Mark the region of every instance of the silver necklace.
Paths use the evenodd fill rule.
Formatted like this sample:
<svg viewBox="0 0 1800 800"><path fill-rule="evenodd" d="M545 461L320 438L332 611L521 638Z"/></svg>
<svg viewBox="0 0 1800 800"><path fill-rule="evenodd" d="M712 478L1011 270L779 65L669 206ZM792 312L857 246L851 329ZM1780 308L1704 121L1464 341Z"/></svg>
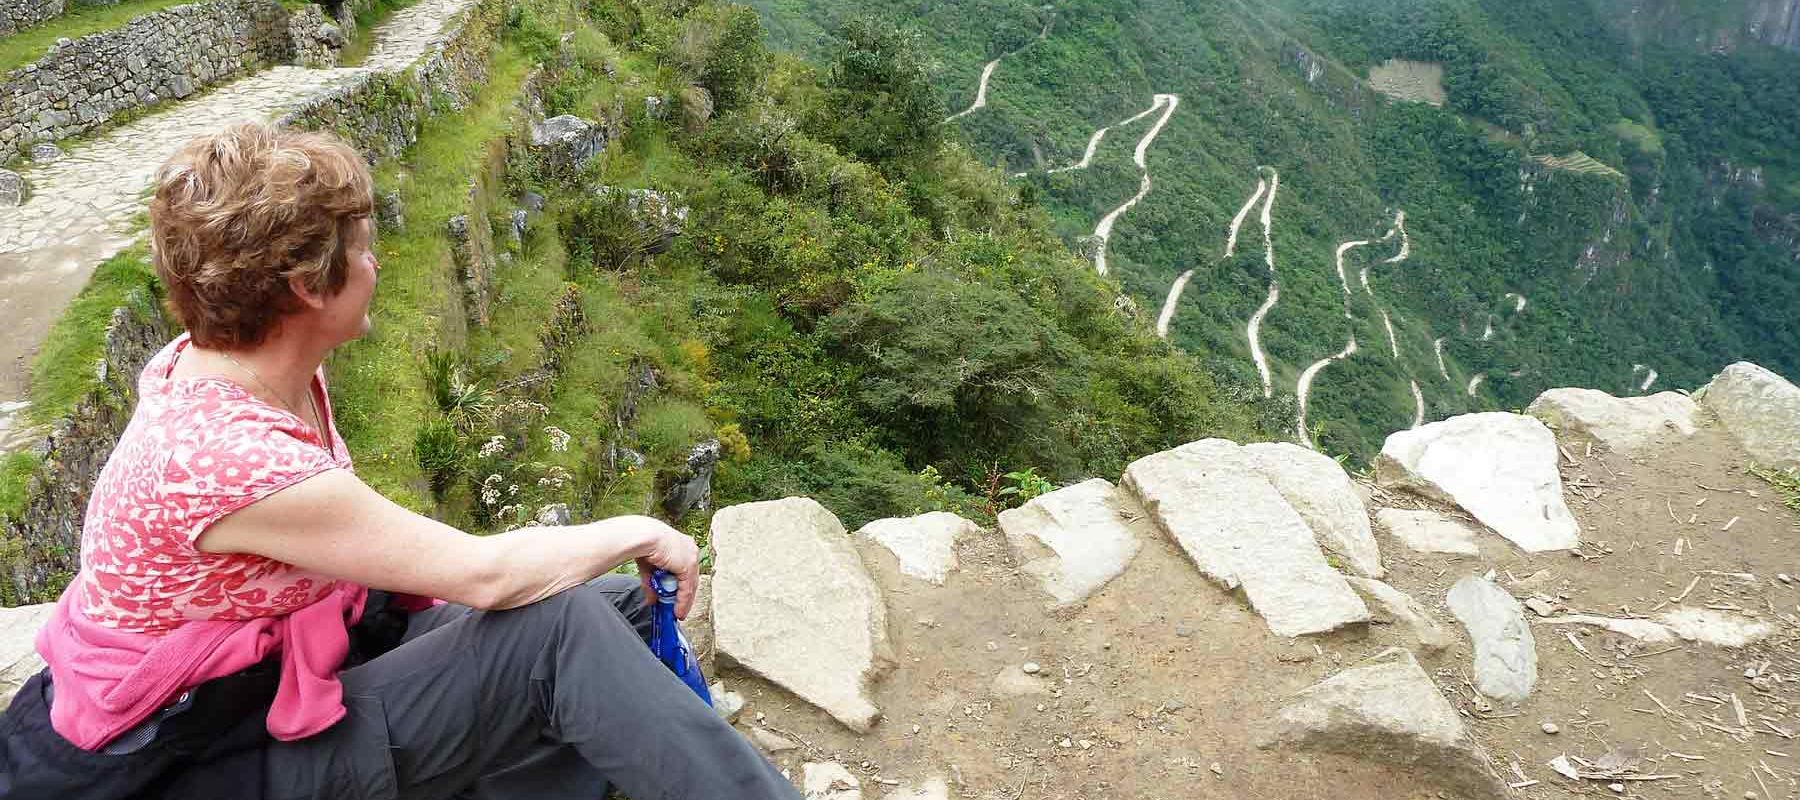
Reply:
<svg viewBox="0 0 1800 800"><path fill-rule="evenodd" d="M226 351L220 350L219 353L230 362L247 373L259 386L272 395L288 410L298 416L297 404L292 404L261 377L257 370L242 362ZM318 426L323 424L316 402L313 398L310 386L306 394L309 408L313 415L313 420L307 424ZM325 435L323 431L319 429L319 434L322 440Z"/></svg>

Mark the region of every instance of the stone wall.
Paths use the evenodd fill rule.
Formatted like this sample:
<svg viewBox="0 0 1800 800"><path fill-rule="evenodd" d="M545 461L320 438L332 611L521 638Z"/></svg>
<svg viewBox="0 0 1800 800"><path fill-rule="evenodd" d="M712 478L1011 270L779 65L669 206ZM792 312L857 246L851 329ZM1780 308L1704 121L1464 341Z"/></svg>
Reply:
<svg viewBox="0 0 1800 800"><path fill-rule="evenodd" d="M105 357L96 365L100 385L34 449L43 463L29 490L25 509L17 519L0 517L0 606L54 600L78 566L81 531L89 492L135 406L135 380L147 361L175 332L154 301L145 298L116 310L106 333ZM419 124L436 109L462 105L487 75L488 58L504 0L484 0L468 17L448 27L424 57L404 72L359 80L319 98L281 120L286 125L337 130L373 157L395 157L416 140Z"/></svg>
<svg viewBox="0 0 1800 800"><path fill-rule="evenodd" d="M174 334L154 297L137 297L128 305L116 308L107 329L102 359L95 365L98 383L34 450L43 463L31 486L26 507L17 519L0 517L0 591L4 605L54 600L78 566L82 522L91 488L128 421L136 400L136 381L145 364Z"/></svg>
<svg viewBox="0 0 1800 800"><path fill-rule="evenodd" d="M63 14L65 9L65 0L0 0L0 36L5 36Z"/></svg>
<svg viewBox="0 0 1800 800"><path fill-rule="evenodd" d="M475 7L457 24L449 25L425 55L411 67L398 73L369 72L279 118L277 123L292 127L333 131L360 149L372 161L397 156L415 141L420 122L438 107L461 109L477 86L487 79L489 51L496 37L502 2L488 0Z"/></svg>
<svg viewBox="0 0 1800 800"><path fill-rule="evenodd" d="M298 54L318 58L325 16L316 6L294 15L273 0L215 0L170 8L135 19L123 26L56 45L44 58L8 73L0 84L0 154L12 154L38 141L54 141L88 132L119 114L164 100L185 98L205 87L246 72L259 63L291 62Z"/></svg>

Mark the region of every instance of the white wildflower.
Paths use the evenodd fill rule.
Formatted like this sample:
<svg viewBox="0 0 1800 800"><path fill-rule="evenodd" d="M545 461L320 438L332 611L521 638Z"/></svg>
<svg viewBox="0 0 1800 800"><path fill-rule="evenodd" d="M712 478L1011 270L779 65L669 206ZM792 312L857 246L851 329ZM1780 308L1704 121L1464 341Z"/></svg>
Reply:
<svg viewBox="0 0 1800 800"><path fill-rule="evenodd" d="M505 448L507 441L505 437L500 435L495 435L482 445L479 451L479 457L484 458L489 458L499 453Z"/></svg>
<svg viewBox="0 0 1800 800"><path fill-rule="evenodd" d="M543 429L550 440L551 449L555 452L565 452L571 440L571 435L556 426L547 426Z"/></svg>

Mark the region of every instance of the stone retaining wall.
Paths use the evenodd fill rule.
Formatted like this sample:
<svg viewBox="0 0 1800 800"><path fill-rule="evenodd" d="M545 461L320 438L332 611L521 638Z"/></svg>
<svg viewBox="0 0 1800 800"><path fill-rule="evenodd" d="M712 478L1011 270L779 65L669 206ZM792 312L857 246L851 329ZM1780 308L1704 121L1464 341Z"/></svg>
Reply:
<svg viewBox="0 0 1800 800"><path fill-rule="evenodd" d="M103 357L95 366L98 383L34 450L42 458L41 467L29 489L29 500L18 519L0 517L0 601L7 605L54 600L78 567L82 523L92 486L128 422L136 400L136 381L145 364L174 334L156 299L144 295L115 310L105 334Z"/></svg>
<svg viewBox="0 0 1800 800"><path fill-rule="evenodd" d="M88 132L118 114L164 100L188 97L202 88L246 72L259 63L289 62L299 56L317 61L336 28L326 32L324 13L314 5L293 14L273 0L215 0L170 8L134 19L120 28L83 37L54 47L40 60L8 73L0 84L0 160L39 141L54 141Z"/></svg>
<svg viewBox="0 0 1800 800"><path fill-rule="evenodd" d="M415 142L421 121L437 108L461 109L474 91L487 78L490 52L498 29L503 3L498 0L484 0L455 24L448 25L426 55L408 69L396 73L368 72L340 87L312 99L277 120L279 125L336 132L363 152L371 161L397 156Z"/></svg>
<svg viewBox="0 0 1800 800"><path fill-rule="evenodd" d="M34 449L42 458L41 470L29 488L26 508L17 519L0 517L0 606L54 600L78 566L81 531L89 492L135 406L135 381L144 364L175 332L156 304L147 299L116 310L107 332L104 359L96 365L101 384ZM498 28L503 0L484 0L467 17L447 27L436 44L413 66L396 74L376 74L320 96L280 120L289 126L336 130L373 157L395 157L416 140L419 126L436 109L461 106L487 76L489 52Z"/></svg>
<svg viewBox="0 0 1800 800"><path fill-rule="evenodd" d="M18 31L62 15L65 10L65 0L0 0L0 36L6 36Z"/></svg>

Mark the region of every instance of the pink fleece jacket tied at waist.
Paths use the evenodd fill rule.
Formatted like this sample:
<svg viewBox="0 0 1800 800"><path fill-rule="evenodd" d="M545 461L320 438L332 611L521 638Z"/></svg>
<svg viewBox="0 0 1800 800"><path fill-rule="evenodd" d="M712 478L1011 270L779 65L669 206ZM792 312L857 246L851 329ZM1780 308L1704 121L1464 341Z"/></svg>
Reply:
<svg viewBox="0 0 1800 800"><path fill-rule="evenodd" d="M76 606L75 591L65 591L36 640L36 649L49 665L56 693L51 714L52 727L72 744L87 750L97 749L141 722L184 690L257 664L273 652L281 652L281 672L276 696L267 716L267 731L280 741L302 739L330 727L345 715L337 672L349 650L348 627L359 621L367 594L366 587L340 582L332 592L288 615L233 621L192 621L162 636L118 630L91 621Z"/></svg>

